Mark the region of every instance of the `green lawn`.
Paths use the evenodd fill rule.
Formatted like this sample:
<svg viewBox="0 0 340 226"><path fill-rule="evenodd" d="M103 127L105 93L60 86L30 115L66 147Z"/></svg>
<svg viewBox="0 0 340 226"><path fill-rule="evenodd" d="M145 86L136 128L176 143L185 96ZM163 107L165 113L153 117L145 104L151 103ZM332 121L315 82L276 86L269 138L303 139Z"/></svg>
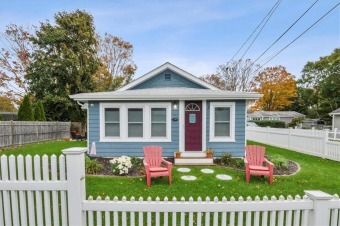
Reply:
<svg viewBox="0 0 340 226"><path fill-rule="evenodd" d="M228 198L241 196L245 197L250 196L253 198L257 195L261 197L265 195L269 197L273 195L277 197L281 195L303 195L305 190L320 190L332 194L340 194L340 162L331 161L271 146L266 145L266 154L279 154L300 164L302 170L294 176L275 176L273 185L268 185L268 178L261 179L260 177L252 176L250 185L245 183L245 173L226 168L216 166L204 167L190 167L191 173L181 173L177 171L178 167L173 167L173 185L169 186L166 178L156 179L152 179L152 184L150 188L147 187L144 177L137 178L121 177L95 176L86 176L86 182L87 196L91 195L95 197L99 195L103 197L107 196L112 197L116 196L120 198L123 196L129 197L133 196L137 198L141 196L145 199L149 196L153 198L160 197L162 200L166 195L168 198L177 197L183 197L187 198L191 196L196 199L199 196L203 198L207 196L211 198L216 196L220 198L224 196ZM60 154L62 149L77 146L85 146L86 142L71 142L59 141L30 145L10 150L3 150L2 153L9 154L29 154L33 155L38 154ZM223 181L215 178L216 174L227 174L234 178L230 181ZM185 181L180 178L183 175L193 175L198 178L194 181ZM214 174L204 174L199 171L204 168L214 169ZM254 144L252 141L247 143Z"/></svg>

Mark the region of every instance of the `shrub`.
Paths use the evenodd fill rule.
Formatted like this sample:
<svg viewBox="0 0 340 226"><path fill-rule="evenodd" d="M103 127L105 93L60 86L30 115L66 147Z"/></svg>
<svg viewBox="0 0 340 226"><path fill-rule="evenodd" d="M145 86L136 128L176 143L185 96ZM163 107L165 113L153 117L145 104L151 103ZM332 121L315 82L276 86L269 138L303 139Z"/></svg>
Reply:
<svg viewBox="0 0 340 226"><path fill-rule="evenodd" d="M235 159L233 158L231 153L223 153L221 156L221 164L224 165L229 166L233 166L235 162Z"/></svg>
<svg viewBox="0 0 340 226"><path fill-rule="evenodd" d="M88 174L95 174L99 172L102 168L103 167L102 164L101 164L95 159L91 160L86 154L85 159L85 172Z"/></svg>
<svg viewBox="0 0 340 226"><path fill-rule="evenodd" d="M268 156L268 160L274 164L276 169L288 169L288 160L283 157L284 156L278 155L271 155L273 156Z"/></svg>
<svg viewBox="0 0 340 226"><path fill-rule="evenodd" d="M34 115L35 121L46 121L46 118L43 106L41 101L39 100L38 100L35 105L34 111Z"/></svg>
<svg viewBox="0 0 340 226"><path fill-rule="evenodd" d="M131 164L135 166L142 166L143 164L143 160L141 158L135 157L131 157Z"/></svg>
<svg viewBox="0 0 340 226"><path fill-rule="evenodd" d="M269 127L267 126L274 128L284 128L286 127L285 122L277 120L252 120L254 121L250 121L256 123L258 126L263 127Z"/></svg>
<svg viewBox="0 0 340 226"><path fill-rule="evenodd" d="M244 168L244 159L242 158L235 158L235 166L238 168Z"/></svg>
<svg viewBox="0 0 340 226"><path fill-rule="evenodd" d="M288 127L294 127L298 125L304 121L304 118L296 118L292 119L292 120L288 125Z"/></svg>
<svg viewBox="0 0 340 226"><path fill-rule="evenodd" d="M120 156L122 157L114 158L109 162L112 164L112 169L114 174L120 174L118 175L128 174L129 169L132 167L131 158L127 156Z"/></svg>
<svg viewBox="0 0 340 226"><path fill-rule="evenodd" d="M0 115L0 121L3 121L4 120L2 115Z"/></svg>
<svg viewBox="0 0 340 226"><path fill-rule="evenodd" d="M18 121L34 121L34 117L32 109L32 106L28 95L27 94L24 98L22 103L20 104L18 112Z"/></svg>

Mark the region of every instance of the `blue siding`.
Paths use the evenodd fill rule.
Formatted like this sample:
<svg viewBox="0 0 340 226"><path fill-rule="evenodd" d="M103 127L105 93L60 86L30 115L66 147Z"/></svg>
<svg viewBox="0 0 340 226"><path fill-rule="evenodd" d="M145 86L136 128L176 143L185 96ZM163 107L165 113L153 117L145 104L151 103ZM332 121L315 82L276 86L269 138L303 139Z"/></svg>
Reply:
<svg viewBox="0 0 340 226"><path fill-rule="evenodd" d="M148 142L99 142L100 136L99 104L99 102L90 102L89 104L93 103L94 107L89 107L89 144L91 145L92 141L96 143L97 155L100 156L109 157L125 155L143 157L142 147L149 145L158 145L163 147L163 152L164 156L173 156L174 151L179 149L179 121L171 121L171 130L172 134L171 136L172 142L154 142L156 143ZM244 100L237 100L235 106L235 128L235 142L209 142L210 130L210 101L207 101L206 118L206 126L207 130L206 137L206 146L215 150L216 152L214 156L219 156L224 153L230 153L234 156L244 156L245 134L245 109L246 105ZM179 111L177 110L172 110L172 114L171 118L178 117Z"/></svg>
<svg viewBox="0 0 340 226"><path fill-rule="evenodd" d="M172 71L168 69L166 70L134 87L131 89L142 89L149 88L170 87L178 87L197 88L206 89L206 88L183 77L184 76L179 75ZM166 82L165 78L165 74L171 74L171 80Z"/></svg>
<svg viewBox="0 0 340 226"><path fill-rule="evenodd" d="M212 101L207 101L207 115L206 126L207 130L206 137L206 147L214 149L216 151L214 155L215 156L219 156L224 153L231 153L233 156L238 157L244 156L245 136L245 109L246 107L245 100L236 100L235 103L235 142L209 142L210 130L210 102Z"/></svg>
<svg viewBox="0 0 340 226"><path fill-rule="evenodd" d="M158 145L163 147L163 156L172 156L175 151L179 149L179 121L171 121L171 136L172 142L99 142L100 138L100 133L99 106L99 102L89 102L89 106L91 103L95 105L89 108L89 143L91 147L92 142L96 143L97 156L109 157L120 156L124 155L133 156L137 156L141 157L144 156L142 149L144 146L153 145ZM178 110L172 110L171 118L178 117ZM167 102L166 100L161 102Z"/></svg>

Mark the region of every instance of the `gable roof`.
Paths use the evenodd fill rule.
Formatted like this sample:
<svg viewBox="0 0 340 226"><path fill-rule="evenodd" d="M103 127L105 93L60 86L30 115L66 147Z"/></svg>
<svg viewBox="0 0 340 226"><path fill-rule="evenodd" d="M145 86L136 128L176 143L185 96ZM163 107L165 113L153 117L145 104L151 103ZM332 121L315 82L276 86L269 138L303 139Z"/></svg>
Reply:
<svg viewBox="0 0 340 226"><path fill-rule="evenodd" d="M112 100L184 100L188 99L195 100L205 100L210 99L231 100L240 99L251 100L255 100L263 96L262 94L251 92L244 92L228 91L220 90L200 89L181 87L166 87L164 88L152 88L120 91L108 92L82 93L80 94L70 95L70 98L79 101L85 102L91 100L105 100L103 101Z"/></svg>
<svg viewBox="0 0 340 226"><path fill-rule="evenodd" d="M305 117L305 115L297 112L295 111L255 111L252 113L247 115L250 117L283 117L281 118L288 117Z"/></svg>
<svg viewBox="0 0 340 226"><path fill-rule="evenodd" d="M126 85L117 90L118 91L125 91L133 88L145 81L151 78L168 69L171 70L187 79L208 89L213 90L219 90L218 88L204 81L176 66L168 62L167 62L162 65L147 73L137 79Z"/></svg>
<svg viewBox="0 0 340 226"><path fill-rule="evenodd" d="M331 116L334 115L340 115L340 108L339 108L335 110L328 114Z"/></svg>

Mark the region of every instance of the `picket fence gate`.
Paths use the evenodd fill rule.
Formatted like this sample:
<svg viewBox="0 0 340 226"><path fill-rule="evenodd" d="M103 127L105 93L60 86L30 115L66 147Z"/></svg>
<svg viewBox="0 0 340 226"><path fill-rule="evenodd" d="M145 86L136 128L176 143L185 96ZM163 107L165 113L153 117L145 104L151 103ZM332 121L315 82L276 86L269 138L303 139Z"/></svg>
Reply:
<svg viewBox="0 0 340 226"><path fill-rule="evenodd" d="M289 195L286 199L282 196L269 198L265 196L262 200L258 197L254 199L240 197L236 199L232 196L228 201L224 196L220 201L217 197L194 200L192 197L186 200L182 197L178 201L175 197L170 200L166 197L161 201L159 197L154 200L132 197L128 200L125 196L120 201L116 196L111 200L106 196L103 201L100 196L95 199L90 196L86 201L85 194L85 170L84 153L88 150L85 148L72 148L63 150L63 156L25 156L1 156L0 163L0 225L117 225L153 225L231 225L301 225L312 226L321 225L340 226L340 201L338 195L333 196L321 191L306 191L303 197L298 196L294 198Z"/></svg>

